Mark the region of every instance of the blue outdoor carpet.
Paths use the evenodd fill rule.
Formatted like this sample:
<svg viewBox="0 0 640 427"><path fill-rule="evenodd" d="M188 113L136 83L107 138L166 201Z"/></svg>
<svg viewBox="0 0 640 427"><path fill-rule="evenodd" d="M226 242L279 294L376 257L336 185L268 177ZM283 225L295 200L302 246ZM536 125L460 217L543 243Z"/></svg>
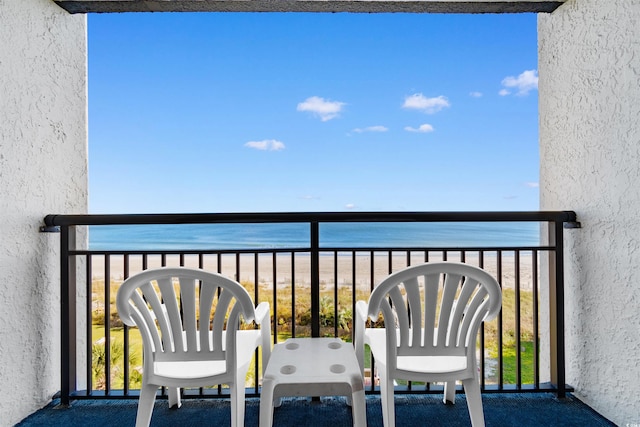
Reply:
<svg viewBox="0 0 640 427"><path fill-rule="evenodd" d="M483 394L484 413L487 426L503 427L507 426L528 427L561 426L592 427L614 425L570 394L566 399L558 399L551 393L499 393L495 394ZM52 426L88 426L92 427L109 426L134 426L138 400L83 400L73 401L70 408L59 408L57 400L18 423L19 427ZM469 426L470 422L464 393L456 396L456 405L443 405L440 395L423 395L396 395L396 423L398 427L431 426ZM322 397L321 402L313 402L309 399L301 398L283 399L282 406L274 410L274 427L352 427L351 411L343 398ZM151 422L151 427L230 426L230 412L229 401L225 399L184 399L181 409L169 409L167 400L157 399ZM382 415L379 396L367 396L367 427L382 427ZM245 427L258 427L259 411L259 398L248 398L246 402Z"/></svg>

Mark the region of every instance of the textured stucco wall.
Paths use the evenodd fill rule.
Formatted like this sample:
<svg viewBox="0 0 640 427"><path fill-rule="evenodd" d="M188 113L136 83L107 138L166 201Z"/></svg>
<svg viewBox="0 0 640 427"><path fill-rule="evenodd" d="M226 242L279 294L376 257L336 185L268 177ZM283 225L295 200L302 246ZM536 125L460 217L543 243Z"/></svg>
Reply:
<svg viewBox="0 0 640 427"><path fill-rule="evenodd" d="M539 16L539 71L541 170L541 209L575 209L583 229L567 231L567 251L566 317L567 381L576 388L576 394L596 410L619 425L640 423L640 310L640 0L570 0L552 14Z"/></svg>
<svg viewBox="0 0 640 427"><path fill-rule="evenodd" d="M59 302L59 234L38 233L43 217L50 213L85 213L87 208L86 15L70 15L48 0L0 0L0 319L0 426L12 425L48 402L54 393L60 389Z"/></svg>

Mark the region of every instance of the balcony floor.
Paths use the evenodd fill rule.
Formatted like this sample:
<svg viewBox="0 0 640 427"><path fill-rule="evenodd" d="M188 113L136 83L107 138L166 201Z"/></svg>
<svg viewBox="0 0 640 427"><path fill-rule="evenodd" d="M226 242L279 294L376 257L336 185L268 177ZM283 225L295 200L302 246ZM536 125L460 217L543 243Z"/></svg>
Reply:
<svg viewBox="0 0 640 427"><path fill-rule="evenodd" d="M537 426L613 426L613 424L598 414L571 394L565 399L559 400L551 393L489 393L483 395L486 426ZM138 400L84 400L74 401L69 409L56 408L58 401L54 400L51 404L33 414L17 425L23 427L59 425L72 426L125 426L134 424ZM442 404L440 395L396 395L396 417L398 426L466 426L470 423L464 394L458 394L455 406ZM274 411L274 426L296 426L305 424L310 427L351 427L351 413L343 398L332 398L322 398L322 402L312 402L308 399L300 398L284 399L282 406ZM169 410L167 400L157 399L150 426L181 426L230 425L229 401L225 399L192 400L187 398L179 410ZM383 426L379 396L367 396L367 423L368 427ZM258 426L259 398L247 398L245 426Z"/></svg>

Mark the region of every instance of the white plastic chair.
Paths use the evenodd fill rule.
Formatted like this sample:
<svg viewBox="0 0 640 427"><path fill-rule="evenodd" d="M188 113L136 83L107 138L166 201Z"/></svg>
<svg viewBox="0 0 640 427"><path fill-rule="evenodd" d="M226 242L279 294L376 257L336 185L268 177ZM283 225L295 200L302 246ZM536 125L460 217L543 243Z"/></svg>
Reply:
<svg viewBox="0 0 640 427"><path fill-rule="evenodd" d="M364 369L364 345L369 345L377 366L380 383L384 427L395 427L394 394L394 379L427 382L445 382L444 402L455 403L455 380L462 381L465 392L472 425L476 427L484 426L484 419L476 356L476 343L479 328L483 322L495 318L501 307L501 289L497 281L489 274L480 268L467 264L451 262L433 262L405 268L387 277L373 290L368 303L359 300L356 305L355 328L355 342L357 356L361 369ZM383 316L385 328L365 328L367 318L377 322L380 312Z"/></svg>
<svg viewBox="0 0 640 427"><path fill-rule="evenodd" d="M144 271L125 280L118 291L116 303L119 315L126 325L139 327L143 342L143 376L136 421L136 427L149 426L158 387L168 386L169 405L181 407L179 387L198 387L225 384L230 386L231 416L231 427L244 426L244 411L245 379L250 362L258 346L262 346L263 370L267 365L271 350L270 319L269 304L264 302L254 309L252 299L244 287L235 281L215 273L181 267L177 268L162 268ZM261 329L238 330L241 316L245 323L255 322Z"/></svg>

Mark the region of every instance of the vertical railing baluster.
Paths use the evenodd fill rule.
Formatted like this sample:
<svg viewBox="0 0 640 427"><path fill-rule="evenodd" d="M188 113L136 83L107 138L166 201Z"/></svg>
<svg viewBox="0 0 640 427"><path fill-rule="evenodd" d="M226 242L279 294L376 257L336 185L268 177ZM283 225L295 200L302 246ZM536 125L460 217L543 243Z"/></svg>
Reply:
<svg viewBox="0 0 640 427"><path fill-rule="evenodd" d="M533 321L533 347L534 367L533 365L534 388L539 390L540 384L540 373L539 336L539 318L538 314L539 306L538 295L539 291L538 262L538 251L534 250L532 253L532 285Z"/></svg>
<svg viewBox="0 0 640 427"><path fill-rule="evenodd" d="M240 263L241 265L241 259L240 254L238 251L235 255L235 265L234 280L236 280L239 284L241 280L241 268Z"/></svg>
<svg viewBox="0 0 640 427"><path fill-rule="evenodd" d="M111 313L110 306L110 285L111 269L110 267L111 255L105 256L104 273L104 330L105 362L105 395L109 395L111 390L111 350L110 317Z"/></svg>
<svg viewBox="0 0 640 427"><path fill-rule="evenodd" d="M278 307L277 296L278 295L277 288L277 263L276 254L274 251L272 254L272 276L273 304L274 316L277 320ZM277 332L277 326L278 322L274 320L274 333L277 337L278 330Z"/></svg>
<svg viewBox="0 0 640 427"><path fill-rule="evenodd" d="M86 331L86 361L87 359L86 368L87 388L86 393L87 397L91 395L93 390L92 365L92 347L93 343L92 324L93 311L92 302L92 255L86 255L85 287L86 291L85 306L85 316L87 324Z"/></svg>
<svg viewBox="0 0 640 427"><path fill-rule="evenodd" d="M310 229L311 265L311 337L320 337L320 288L319 255L319 221L310 221Z"/></svg>
<svg viewBox="0 0 640 427"><path fill-rule="evenodd" d="M520 251L516 250L514 256L514 276L515 309L515 319L516 349L516 385L517 389L522 389L522 368L521 345L521 312L520 289Z"/></svg>
<svg viewBox="0 0 640 427"><path fill-rule="evenodd" d="M124 383L123 390L125 396L129 394L129 385L130 377L129 379L130 371L129 366L130 362L130 358L129 351L130 353L129 338L129 327L123 324L123 342ZM130 267L129 263L130 259L128 254L125 254L123 264L123 279L126 280L129 276Z"/></svg>
<svg viewBox="0 0 640 427"><path fill-rule="evenodd" d="M369 252L370 256L369 289L369 294L372 292L375 286L374 277L374 259L375 253L373 250ZM376 368L375 363L375 359L372 352L370 352L370 363L371 385L372 392L375 388L375 370ZM352 251L353 263L353 280L356 281L356 251Z"/></svg>
<svg viewBox="0 0 640 427"><path fill-rule="evenodd" d="M497 318L497 337L498 341L497 345L498 353L498 373L499 371L498 387L501 391L504 387L504 370L503 347L503 312L501 309ZM496 254L497 260L497 274L496 272L497 279L503 289L502 260L502 251L498 250Z"/></svg>
<svg viewBox="0 0 640 427"><path fill-rule="evenodd" d="M374 251L369 251L369 290L372 291L375 284L375 269L374 260L376 255ZM352 278L351 279L352 283L356 283L356 255L357 255L356 251L351 251Z"/></svg>
<svg viewBox="0 0 640 427"><path fill-rule="evenodd" d="M485 337L485 332L484 321L483 323L483 327L480 328L480 372L481 370L480 378L480 382L481 390L484 391L486 390L486 361L485 352L486 348ZM484 269L484 251L480 250L478 256L478 264L479 268Z"/></svg>
<svg viewBox="0 0 640 427"><path fill-rule="evenodd" d="M217 257L217 272L222 275L222 254L218 252ZM218 396L222 394L222 384L218 384L216 388ZM220 291L218 289L218 296L219 298L219 293Z"/></svg>
<svg viewBox="0 0 640 427"><path fill-rule="evenodd" d="M296 296L295 287L296 289L295 264L295 255L293 251L291 254L292 269L291 286L291 329L292 337L296 337L296 310L295 308ZM274 316L276 314L274 311Z"/></svg>
<svg viewBox="0 0 640 427"><path fill-rule="evenodd" d="M275 278L274 277L273 283L271 287L271 295L273 299L273 315L274 319L273 324L273 336L277 344L278 340L278 320L277 322L278 316L278 290L276 284ZM256 271L259 271L258 266L258 262L256 259ZM256 287L258 284L258 276L256 276ZM272 261L274 265L275 269L275 261ZM275 276L275 271L273 275Z"/></svg>
<svg viewBox="0 0 640 427"><path fill-rule="evenodd" d="M351 337L353 342L355 343L355 335L354 337L355 330L354 325L356 313L356 304L358 300L357 290L356 283L356 277L355 264L352 257L352 279L351 283L352 303L351 307L352 313L352 335Z"/></svg>
<svg viewBox="0 0 640 427"><path fill-rule="evenodd" d="M333 251L334 269L334 281L333 279L334 285L334 336L338 338L339 318L339 311L338 278L338 263L337 252Z"/></svg>

